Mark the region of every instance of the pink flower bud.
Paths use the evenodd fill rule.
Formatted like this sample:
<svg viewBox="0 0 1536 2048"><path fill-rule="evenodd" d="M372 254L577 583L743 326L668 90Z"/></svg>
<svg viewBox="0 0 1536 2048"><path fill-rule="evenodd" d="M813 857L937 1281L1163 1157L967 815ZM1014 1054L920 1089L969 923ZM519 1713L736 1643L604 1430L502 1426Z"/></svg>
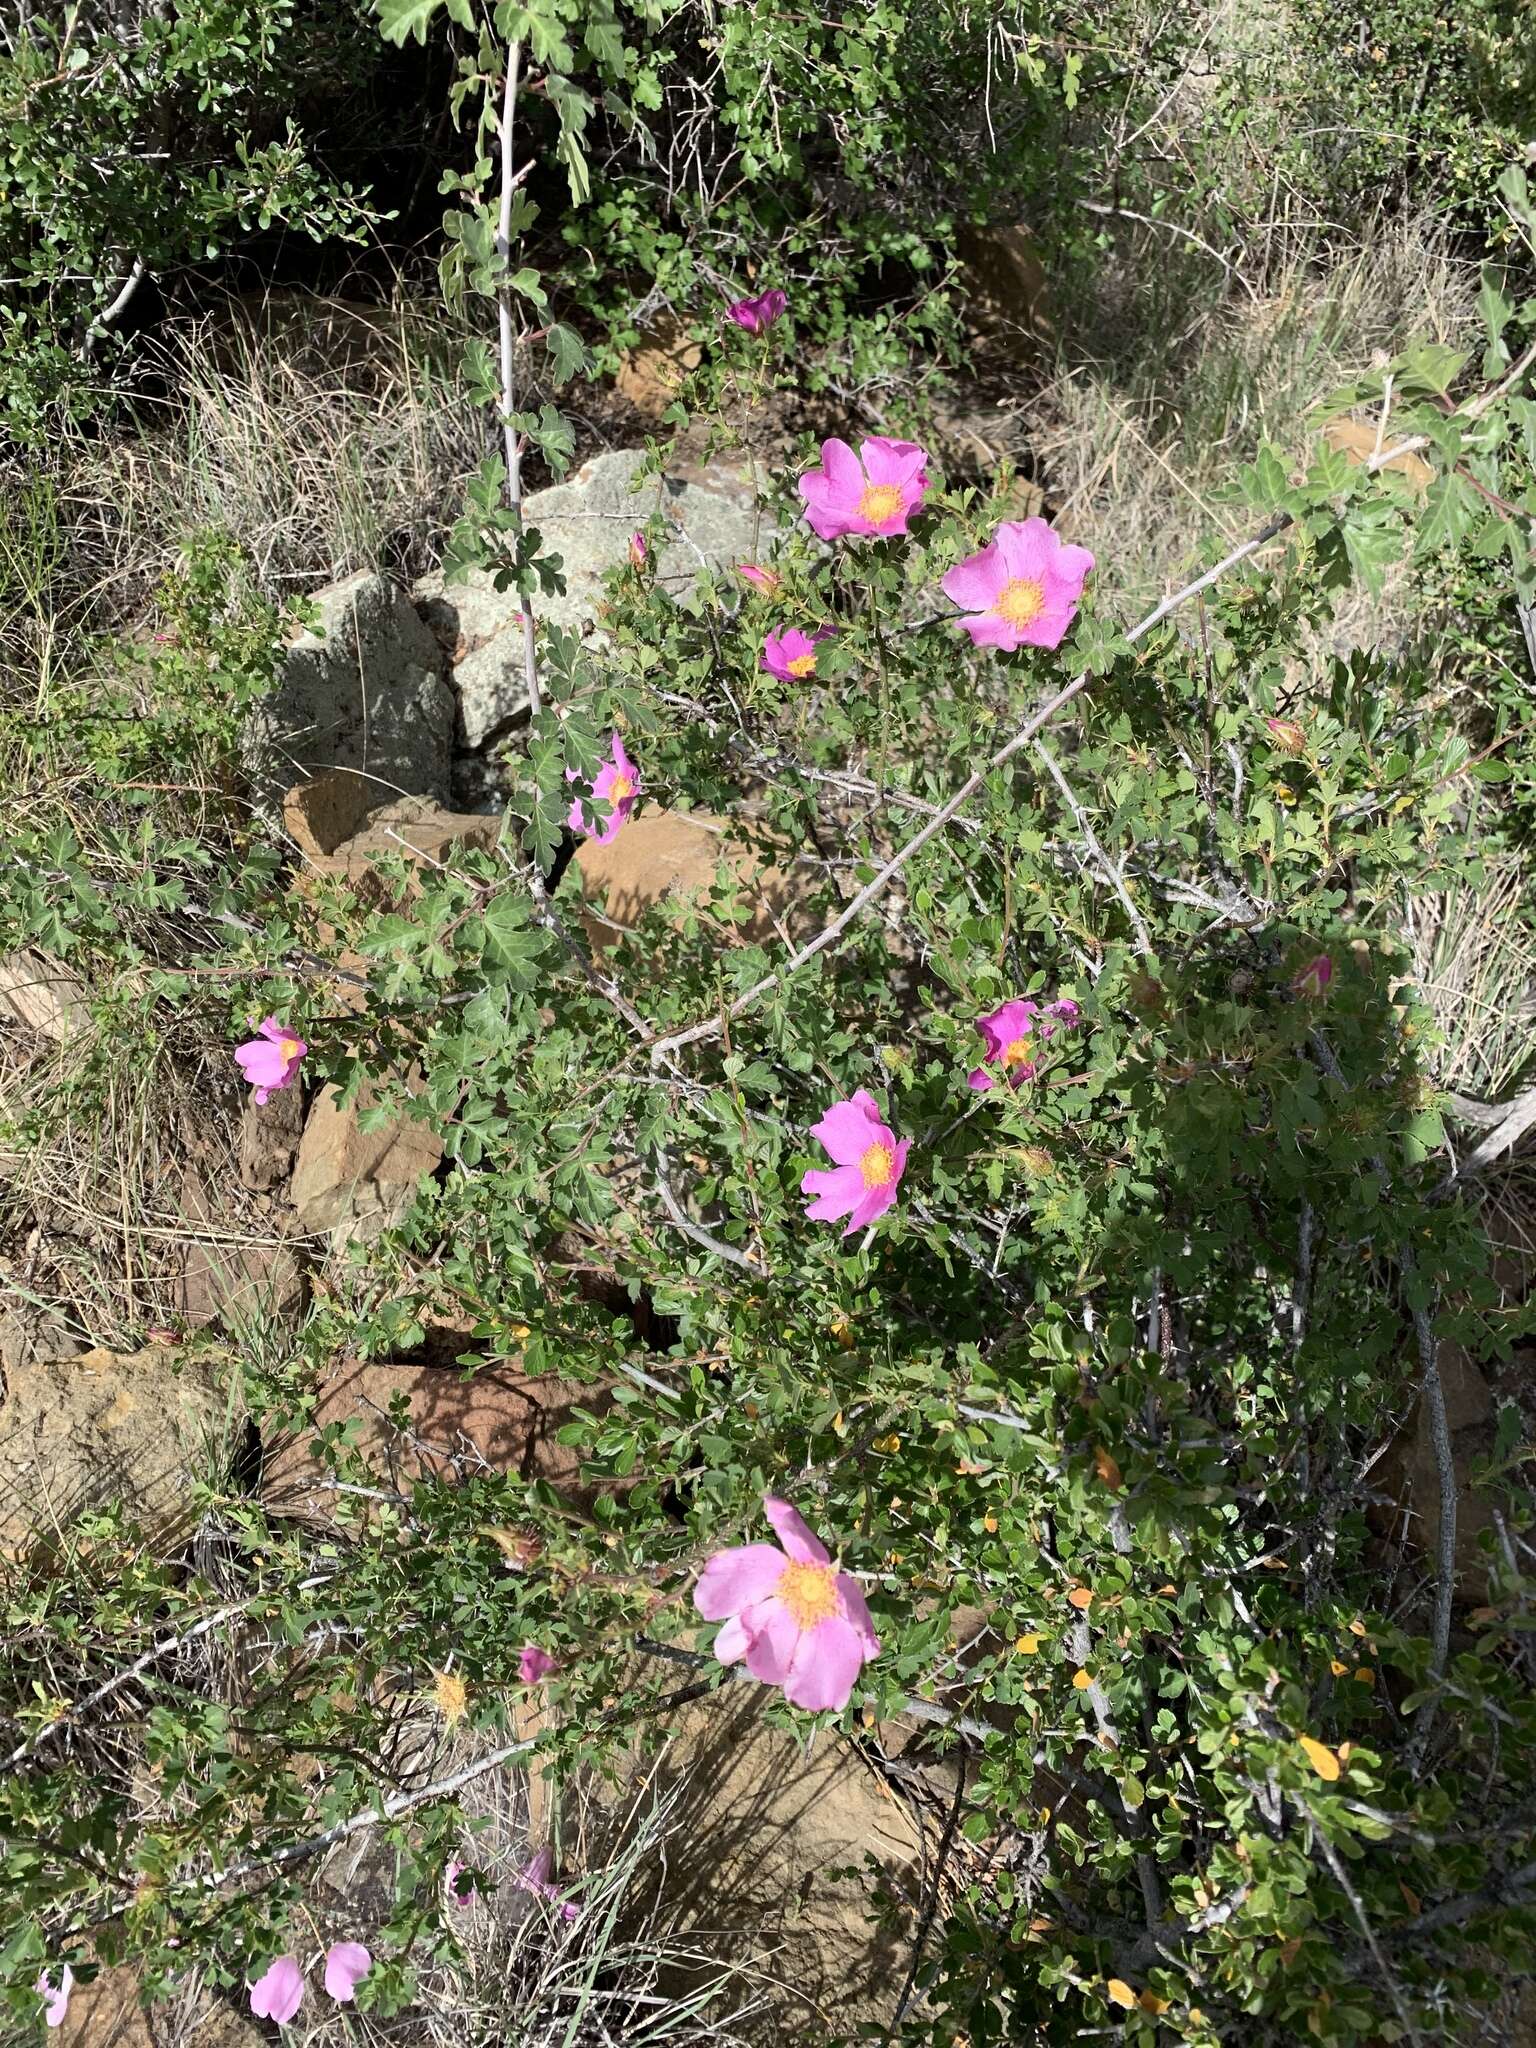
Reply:
<svg viewBox="0 0 1536 2048"><path fill-rule="evenodd" d="M1273 717L1266 717L1264 723L1272 743L1285 754L1295 756L1303 752L1306 742L1306 736L1302 727L1294 722Z"/></svg>

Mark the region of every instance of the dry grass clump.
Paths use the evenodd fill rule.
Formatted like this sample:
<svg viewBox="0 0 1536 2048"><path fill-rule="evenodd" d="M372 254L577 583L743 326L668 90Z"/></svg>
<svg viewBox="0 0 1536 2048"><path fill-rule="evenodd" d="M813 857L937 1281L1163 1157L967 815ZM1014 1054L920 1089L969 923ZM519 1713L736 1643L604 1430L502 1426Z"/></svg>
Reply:
<svg viewBox="0 0 1536 2048"><path fill-rule="evenodd" d="M1128 611L1176 585L1208 536L1239 540L1253 521L1228 495L1235 471L1265 439L1299 460L1315 436L1310 411L1325 394L1416 339L1460 340L1474 324L1476 280L1432 221L1385 219L1350 256L1294 258L1260 288L1213 297L1193 260L1172 254L1152 230L1116 224L1121 253L1103 265L1091 303L1075 308L1056 372L1022 410L1022 421L1055 517L1110 566Z"/></svg>
<svg viewBox="0 0 1536 2048"><path fill-rule="evenodd" d="M231 534L248 553L264 591L282 600L386 562L410 574L426 565L486 447L486 415L465 396L457 369L460 339L442 314L399 297L385 307L277 293L169 330L157 345L153 370L169 396L137 401L138 430L114 433L80 450L67 478L68 510L74 547L128 612L173 564L187 534L210 527Z"/></svg>

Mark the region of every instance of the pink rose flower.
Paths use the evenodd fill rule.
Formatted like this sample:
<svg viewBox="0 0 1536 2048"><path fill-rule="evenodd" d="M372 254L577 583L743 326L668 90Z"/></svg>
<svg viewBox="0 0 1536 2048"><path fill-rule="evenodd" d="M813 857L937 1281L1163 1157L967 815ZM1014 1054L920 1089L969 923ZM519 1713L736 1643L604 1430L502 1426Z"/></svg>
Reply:
<svg viewBox="0 0 1536 2048"><path fill-rule="evenodd" d="M766 636L760 664L762 669L785 683L804 680L816 674L816 648L821 641L833 636L831 629L821 629L809 636L799 628L791 627Z"/></svg>
<svg viewBox="0 0 1536 2048"><path fill-rule="evenodd" d="M450 1902L457 1908L466 1909L474 1904L478 1895L474 1884L465 1877L466 1867L459 1859L450 1859L446 1869L446 1882Z"/></svg>
<svg viewBox="0 0 1536 2048"><path fill-rule="evenodd" d="M763 1506L782 1547L762 1543L722 1550L709 1559L694 1590L694 1606L706 1621L724 1621L713 1648L722 1665L745 1659L748 1671L762 1682L781 1687L788 1703L811 1711L844 1709L864 1663L878 1655L880 1646L863 1593L853 1577L839 1570L793 1506L770 1495Z"/></svg>
<svg viewBox="0 0 1536 2048"><path fill-rule="evenodd" d="M592 787L592 800L609 805L609 816L599 827L588 827L580 798L573 801L568 817L568 826L574 831L592 836L598 845L611 844L630 816L641 789L638 767L627 757L621 737L616 730L612 735L611 758L600 767ZM575 770L566 769L566 779L572 782L581 779Z"/></svg>
<svg viewBox="0 0 1536 2048"><path fill-rule="evenodd" d="M582 1911L579 1905L563 1898L552 1882L553 1858L551 1850L546 1846L537 1851L528 1864L515 1876L514 1883L521 1889L536 1894L558 1908L561 1918L567 1922L575 1921Z"/></svg>
<svg viewBox="0 0 1536 2048"><path fill-rule="evenodd" d="M520 1654L519 1669L521 1682L528 1686L535 1685L558 1669L557 1661L537 1645L525 1645Z"/></svg>
<svg viewBox="0 0 1536 2048"><path fill-rule="evenodd" d="M819 1140L834 1162L833 1170L808 1170L801 1180L801 1191L814 1197L806 1212L808 1218L825 1221L849 1216L845 1237L866 1226L893 1204L910 1148L910 1140L897 1141L892 1131L881 1122L879 1106L865 1090L857 1090L851 1098L832 1104L819 1122L810 1128L810 1135Z"/></svg>
<svg viewBox="0 0 1536 2048"><path fill-rule="evenodd" d="M1022 522L1003 522L988 545L977 554L956 565L942 579L942 589L966 614L958 622L976 645L1011 651L1024 644L1055 649L1070 625L1095 558L1087 549L1064 543L1044 519L1034 517Z"/></svg>
<svg viewBox="0 0 1536 2048"><path fill-rule="evenodd" d="M285 2024L295 2016L302 2002L304 1989L303 1977L297 1958L289 1953L274 1960L263 1974L250 1988L250 2009L255 2016L269 2018L279 2025Z"/></svg>
<svg viewBox="0 0 1536 2048"><path fill-rule="evenodd" d="M1037 1073L1036 1041L1043 1043L1053 1036L1059 1024L1075 1025L1080 1013L1076 1002L1061 998L1042 1007L1027 999L1013 999L975 1022L986 1048L982 1065L967 1075L968 1087L978 1092L992 1089L999 1077L1015 1088ZM988 1067L998 1068L998 1076L988 1072Z"/></svg>
<svg viewBox="0 0 1536 2048"><path fill-rule="evenodd" d="M257 1028L259 1036L235 1048L234 1057L254 1090L254 1101L259 1106L266 1104L271 1094L288 1088L297 1076L301 1062L308 1050L307 1044L277 1018L269 1015Z"/></svg>
<svg viewBox="0 0 1536 2048"><path fill-rule="evenodd" d="M44 2016L47 2027L51 2029L59 2027L66 2017L74 1980L72 1971L66 1963L62 1968L56 1985L46 1970L39 1975L35 1988L38 1995L44 2002Z"/></svg>
<svg viewBox="0 0 1536 2048"><path fill-rule="evenodd" d="M779 589L782 579L776 572L761 567L753 563L743 562L735 565L735 573L743 579L767 594L772 594Z"/></svg>
<svg viewBox="0 0 1536 2048"><path fill-rule="evenodd" d="M1312 958L1296 975L1292 983L1292 988L1297 995L1308 1000L1321 1000L1331 981L1333 969L1330 956L1325 953Z"/></svg>
<svg viewBox="0 0 1536 2048"><path fill-rule="evenodd" d="M346 2003L354 2001L356 1985L368 1974L372 1966L372 1956L366 1946L354 1941L343 1941L330 1946L325 1957L324 1980L326 1991L337 2002Z"/></svg>
<svg viewBox="0 0 1536 2048"><path fill-rule="evenodd" d="M831 540L847 535L886 537L906 533L910 514L918 508L930 481L926 473L928 453L916 443L872 436L863 442L858 455L840 438L822 442L822 467L803 474L798 484L809 524L822 539Z"/></svg>
<svg viewBox="0 0 1536 2048"><path fill-rule="evenodd" d="M781 288L771 288L756 296L744 298L729 305L726 310L726 317L746 331L754 333L767 331L787 310L787 295Z"/></svg>

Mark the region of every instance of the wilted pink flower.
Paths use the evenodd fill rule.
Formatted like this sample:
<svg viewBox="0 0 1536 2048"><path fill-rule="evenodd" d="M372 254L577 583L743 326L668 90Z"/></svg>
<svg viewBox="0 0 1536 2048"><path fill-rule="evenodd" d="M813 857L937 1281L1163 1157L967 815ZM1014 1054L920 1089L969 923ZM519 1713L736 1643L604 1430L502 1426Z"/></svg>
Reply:
<svg viewBox="0 0 1536 2048"><path fill-rule="evenodd" d="M648 547L644 534L637 530L631 535L628 545L628 555L631 566L638 571L644 568L648 557Z"/></svg>
<svg viewBox="0 0 1536 2048"><path fill-rule="evenodd" d="M1027 999L1013 999L977 1021L976 1026L986 1045L983 1064L968 1075L968 1085L973 1091L989 1091L1001 1078L1014 1088L1035 1076L1037 1045L1051 1039L1059 1025L1071 1025L1079 1019L1079 1006L1069 999L1058 999L1042 1007ZM989 1066L1000 1070L995 1074L987 1072Z"/></svg>
<svg viewBox="0 0 1536 2048"><path fill-rule="evenodd" d="M863 441L858 455L841 439L829 439L821 444L822 467L805 473L798 482L809 524L822 539L832 540L848 534L883 537L906 533L909 515L919 506L930 481L926 473L927 452L915 443L876 436Z"/></svg>
<svg viewBox="0 0 1536 2048"><path fill-rule="evenodd" d="M779 589L782 579L776 572L761 567L753 563L743 562L735 565L735 573L767 594L772 594Z"/></svg>
<svg viewBox="0 0 1536 2048"><path fill-rule="evenodd" d="M255 2016L269 2018L279 2025L285 2024L293 2018L302 2003L304 1986L302 1973L297 1958L289 1953L274 1960L263 1974L250 1988L250 2009Z"/></svg>
<svg viewBox="0 0 1536 2048"><path fill-rule="evenodd" d="M611 843L628 819L640 792L639 770L626 754L621 736L616 730L612 735L611 758L600 767L594 782L592 792L594 802L604 802L610 806L609 815L600 828L589 828L580 799L573 801L567 822L573 831L591 835L599 846ZM572 782L580 779L576 771L568 769L565 777Z"/></svg>
<svg viewBox="0 0 1536 2048"><path fill-rule="evenodd" d="M790 627L766 636L760 664L761 669L786 682L803 680L816 674L816 648L820 641L833 636L831 629L821 629L809 635L798 628Z"/></svg>
<svg viewBox="0 0 1536 2048"><path fill-rule="evenodd" d="M579 1905L563 1898L551 1880L553 1867L552 1851L546 1846L537 1851L530 1861L516 1876L514 1881L518 1887L542 1897L557 1907L563 1920L570 1922L578 1918L581 1910Z"/></svg>
<svg viewBox="0 0 1536 2048"><path fill-rule="evenodd" d="M775 323L787 309L787 295L781 288L771 288L754 297L747 297L732 303L726 308L726 318L751 333L765 331Z"/></svg>
<svg viewBox="0 0 1536 2048"><path fill-rule="evenodd" d="M72 1970L66 1963L62 1968L56 1985L46 1970L39 1975L35 1988L38 1995L44 2002L44 2014L46 2025L51 2029L59 2027L65 2019L74 1982Z"/></svg>
<svg viewBox="0 0 1536 2048"><path fill-rule="evenodd" d="M324 1980L326 1990L335 2001L345 2003L353 2001L357 1984L368 1974L372 1966L372 1957L366 1946L354 1941L343 1941L330 1946L325 1957Z"/></svg>
<svg viewBox="0 0 1536 2048"><path fill-rule="evenodd" d="M525 1645L520 1653L519 1668L521 1683L531 1686L538 1683L558 1669L557 1661L537 1645Z"/></svg>
<svg viewBox="0 0 1536 2048"><path fill-rule="evenodd" d="M1054 649L1060 642L1073 618L1094 558L1089 550L1062 542L1047 521L1036 516L1022 522L1002 522L988 546L951 569L942 580L942 589L967 614L958 621L976 645L1011 651L1024 644Z"/></svg>
<svg viewBox="0 0 1536 2048"><path fill-rule="evenodd" d="M845 1237L863 1228L893 1204L910 1148L910 1140L899 1140L880 1120L880 1107L865 1090L857 1090L851 1098L833 1104L818 1123L810 1127L810 1135L819 1140L835 1163L832 1170L810 1170L802 1177L801 1191L814 1197L805 1214L813 1220L833 1220L848 1215Z"/></svg>
<svg viewBox="0 0 1536 2048"><path fill-rule="evenodd" d="M270 1016L256 1027L259 1036L236 1047L234 1056L248 1082L253 1086L255 1104L265 1106L271 1094L287 1088L297 1076L301 1062L308 1049L307 1044L277 1018Z"/></svg>
<svg viewBox="0 0 1536 2048"><path fill-rule="evenodd" d="M1270 716L1265 718L1264 723L1272 743L1283 752L1291 756L1299 755L1304 749L1307 739L1303 729L1298 723Z"/></svg>
<svg viewBox="0 0 1536 2048"><path fill-rule="evenodd" d="M1297 995L1305 999L1320 1000L1330 983L1333 969L1330 956L1325 953L1317 956L1306 963L1293 979L1292 988Z"/></svg>
<svg viewBox="0 0 1536 2048"><path fill-rule="evenodd" d="M449 1898L452 1904L462 1909L466 1909L475 1903L478 1895L473 1882L467 1880L461 1884L461 1879L465 1879L466 1866L457 1859L450 1859L446 1869L446 1881Z"/></svg>
<svg viewBox="0 0 1536 2048"><path fill-rule="evenodd" d="M879 1654L880 1646L864 1596L855 1579L839 1570L793 1506L781 1498L766 1497L764 1510L782 1548L760 1543L723 1550L709 1559L694 1590L694 1605L704 1620L725 1622L714 1643L715 1656L725 1665L745 1658L748 1672L766 1684L781 1686L788 1703L813 1711L845 1708L863 1664Z"/></svg>

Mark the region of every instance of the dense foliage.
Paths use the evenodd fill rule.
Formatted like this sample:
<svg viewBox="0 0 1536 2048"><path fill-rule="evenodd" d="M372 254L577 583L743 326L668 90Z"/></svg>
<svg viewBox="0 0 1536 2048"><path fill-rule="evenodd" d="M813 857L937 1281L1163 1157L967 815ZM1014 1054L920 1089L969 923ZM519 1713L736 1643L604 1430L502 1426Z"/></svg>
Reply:
<svg viewBox="0 0 1536 2048"><path fill-rule="evenodd" d="M235 1986L277 1954L314 1857L365 1826L399 1851L360 2005L387 2014L460 1950L443 1871L468 1849L451 1788L400 1793L388 1762L403 1703L428 1695L502 1760L569 1773L661 1725L678 1676L636 1645L710 1653L689 1594L710 1555L761 1538L764 1494L791 1498L865 1588L882 1644L839 1725L855 1741L915 1700L941 1709L931 1743L965 1759L947 1882L904 2038L1073 2041L1089 2028L1192 2043L1452 2039L1536 1926L1528 1582L1513 1548L1489 1553L1490 1599L1452 1627L1453 1563L1429 1556L1389 1595L1368 1514L1374 1453L1419 1398L1434 1426L1444 1346L1500 1346L1474 1192L1447 1178L1432 1012L1413 982L1402 927L1413 899L1477 880L1523 832L1536 758L1519 692L1485 692L1477 749L1446 713L1427 651L1322 653L1339 605L1398 565L1532 600L1529 371L1536 321L1528 268L1485 273L1478 348L1419 344L1327 403L1378 425L1368 460L1316 438L1299 466L1266 442L1229 485L1253 536L1141 622L1125 616L1107 559L1060 646L974 647L940 587L1010 516L1012 478L977 488L928 461L919 510L888 537L819 542L798 515L812 448L771 487L780 543L756 580L709 578L681 605L656 586L644 547L614 580L600 640L540 637L540 706L509 755L501 843L425 870L385 860L392 898L276 891L277 854L238 799L238 713L275 673L283 631L226 541L206 540L165 594L167 634L53 722L15 713L5 744L36 775L86 756L90 788L31 805L0 873L0 936L88 963L102 984L100 1075L138 1034L231 1045L253 1014L282 1016L306 1045L305 1081L372 1082L444 1133L447 1167L287 1352L241 1364L257 1411L303 1423L326 1358L409 1353L434 1325L472 1331L465 1353L592 1388L568 1434L595 1494L590 1510L510 1474L399 1491L331 1429L341 1535L322 1537L211 1484L195 1552L159 1559L110 1514L7 1585L4 1991L18 2026L38 2025L38 1971L133 1955L154 1991L193 1961ZM451 182L445 279L472 318L532 327L551 383L583 366L582 337L550 315L554 281L503 239L506 45L553 116L572 194L587 196L592 118L655 102L640 29L680 33L679 17L449 0L471 166ZM734 9L723 32L725 140L769 184L813 176L810 126L735 107L746 80L798 65L808 106L834 66L865 110L964 102L962 20L874 10L810 49L771 14ZM594 955L567 836L573 780L586 799L617 732L651 802L729 819L708 899L661 908ZM801 1176L826 1164L809 1127L863 1089L910 1148L895 1199L866 1234L807 1218ZM501 455L482 467L449 553L538 599L557 578ZM1018 998L1075 1005L1018 1084L974 1090L979 1020ZM487 339L465 366L520 448L562 461L572 439L551 404L522 403ZM221 1629L265 1666L235 1709L201 1678L197 1631ZM530 1642L557 1659L535 1758L511 1730ZM595 178L573 229L630 261L634 221ZM139 1658L149 1713L133 1728L79 1696ZM704 266L705 222L688 204L638 264ZM155 758L202 788L199 829L146 799ZM788 327L716 338L707 371L793 351ZM790 199L750 223L785 262L812 230ZM764 643L790 628L818 636L808 670L770 673ZM881 127L843 133L847 177L878 183ZM386 0L388 32L432 31L431 0ZM1500 202L1536 236L1524 175L1508 171ZM523 190L507 201L512 244L538 220ZM1430 466L1425 487L1386 463L1407 448ZM1532 1506L1510 1486L1508 1528L1526 1534Z"/></svg>

